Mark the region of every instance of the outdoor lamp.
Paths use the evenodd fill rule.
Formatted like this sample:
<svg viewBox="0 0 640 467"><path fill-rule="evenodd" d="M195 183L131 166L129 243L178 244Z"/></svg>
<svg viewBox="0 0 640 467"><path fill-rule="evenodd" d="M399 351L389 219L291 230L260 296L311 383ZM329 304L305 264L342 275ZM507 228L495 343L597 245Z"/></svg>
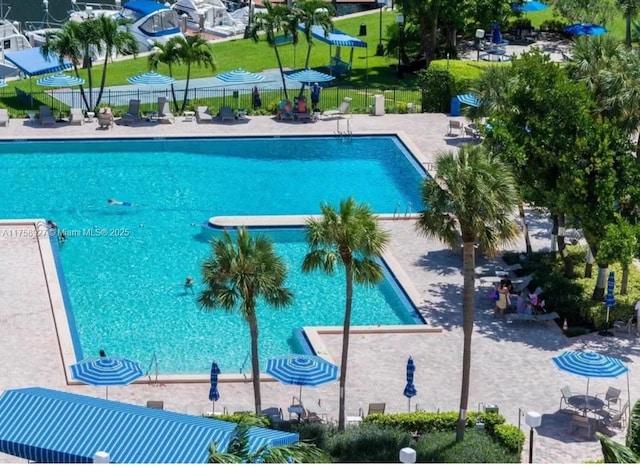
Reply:
<svg viewBox="0 0 640 467"><path fill-rule="evenodd" d="M382 14L383 8L386 4L386 0L378 0L378 5L380 10L379 13L379 43L376 50L376 56L383 56L384 54L384 47L382 43Z"/></svg>
<svg viewBox="0 0 640 467"><path fill-rule="evenodd" d="M485 37L485 33L484 29L476 29L475 36L475 40L477 52L477 61L479 61L479 57L481 44L481 40Z"/></svg>
<svg viewBox="0 0 640 467"><path fill-rule="evenodd" d="M416 452L414 449L407 447L403 448L399 451L399 459L401 463L415 463L416 461Z"/></svg>
<svg viewBox="0 0 640 467"><path fill-rule="evenodd" d="M397 78L402 78L403 76L401 65L402 43L404 23L404 15L400 14L396 16L396 24L397 22L399 27L398 50L398 59Z"/></svg>
<svg viewBox="0 0 640 467"><path fill-rule="evenodd" d="M533 463L533 448L534 432L534 428L541 426L541 415L534 411L530 411L526 413L525 419L525 423L530 427L530 435L529 458L529 463Z"/></svg>

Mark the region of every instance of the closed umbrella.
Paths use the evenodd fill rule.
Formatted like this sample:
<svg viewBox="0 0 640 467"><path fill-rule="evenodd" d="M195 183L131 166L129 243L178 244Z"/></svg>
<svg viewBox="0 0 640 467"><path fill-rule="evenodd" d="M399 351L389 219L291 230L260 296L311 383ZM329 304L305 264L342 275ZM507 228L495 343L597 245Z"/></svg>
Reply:
<svg viewBox="0 0 640 467"><path fill-rule="evenodd" d="M491 42L496 45L501 45L503 41L500 24L496 23L492 23L492 29Z"/></svg>
<svg viewBox="0 0 640 467"><path fill-rule="evenodd" d="M221 372L216 362L213 361L211 369L210 377L210 381L209 400L212 401L212 411L215 415L215 403L220 397L218 389L218 376Z"/></svg>
<svg viewBox="0 0 640 467"><path fill-rule="evenodd" d="M613 335L607 330L609 329L610 315L610 308L616 305L616 301L614 296L615 282L615 276L614 271L610 271L608 278L607 285L607 293L605 299L605 305L607 309L606 322L606 327L604 331L599 334L608 336Z"/></svg>
<svg viewBox="0 0 640 467"><path fill-rule="evenodd" d="M264 76L260 74L246 71L238 67L238 69L222 73L215 77L227 84L246 84L260 82L265 80Z"/></svg>
<svg viewBox="0 0 640 467"><path fill-rule="evenodd" d="M302 404L301 395L303 386L316 387L326 383L334 381L338 379L338 366L325 360L320 357L312 355L300 355L295 354L269 359L266 365L265 372L284 384L295 385L300 385L299 403Z"/></svg>
<svg viewBox="0 0 640 467"><path fill-rule="evenodd" d="M608 30L602 26L596 24L588 23L578 23L565 27L565 31L569 34L576 35L581 35L596 36L604 34L608 32Z"/></svg>
<svg viewBox="0 0 640 467"><path fill-rule="evenodd" d="M409 357L407 364L406 371L406 385L403 393L408 399L408 410L410 413L410 406L411 398L418 394L414 384L414 373L416 368L412 357Z"/></svg>
<svg viewBox="0 0 640 467"><path fill-rule="evenodd" d="M123 386L129 384L143 376L143 371L137 362L125 358L115 357L99 357L97 358L87 358L75 364L70 367L73 379L94 386L106 386L106 397L108 400L108 386Z"/></svg>
<svg viewBox="0 0 640 467"><path fill-rule="evenodd" d="M37 80L37 84L41 86L47 87L58 88L65 88L78 86L84 84L84 79L73 76L63 73L56 73L56 74L41 78ZM61 113L61 104L59 108L59 113Z"/></svg>

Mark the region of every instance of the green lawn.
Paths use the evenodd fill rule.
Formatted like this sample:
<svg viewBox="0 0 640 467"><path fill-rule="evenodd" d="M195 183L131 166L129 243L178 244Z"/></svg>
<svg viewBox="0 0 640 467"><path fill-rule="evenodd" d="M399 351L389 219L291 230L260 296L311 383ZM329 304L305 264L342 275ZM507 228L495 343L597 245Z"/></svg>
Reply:
<svg viewBox="0 0 640 467"><path fill-rule="evenodd" d="M613 16L613 21L609 24L605 25L609 31L609 34L613 35L616 39L624 40L625 34L625 21L623 15L618 11L616 11ZM542 22L555 19L560 19L558 15L554 12L553 8L549 8L543 11L527 13L526 17L530 19L534 27L538 28Z"/></svg>

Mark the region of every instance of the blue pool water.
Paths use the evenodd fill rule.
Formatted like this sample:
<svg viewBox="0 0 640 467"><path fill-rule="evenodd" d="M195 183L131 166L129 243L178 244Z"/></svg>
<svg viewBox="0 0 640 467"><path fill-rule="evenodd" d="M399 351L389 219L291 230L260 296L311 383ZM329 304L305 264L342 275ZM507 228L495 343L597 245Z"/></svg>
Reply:
<svg viewBox="0 0 640 467"><path fill-rule="evenodd" d="M181 287L187 274L194 276L198 285L200 265L209 255L209 238L202 234L200 225L213 215L315 214L322 200L335 204L349 195L372 206L375 212L393 212L397 204L419 206L419 184L423 174L398 141L391 137L362 137L346 141L335 138L211 139L16 142L0 144L0 187L0 218L53 218L68 237L59 252L79 342L76 352L78 358L94 355L103 347L109 354L126 356L147 364L155 353L161 373L207 373L212 358L216 358L224 372L248 371L249 336L245 323L235 314L199 310L193 295ZM285 257L290 272L287 283L294 293L294 306L283 311L260 307L259 316L261 362L274 355L300 350L294 338L294 329L307 325L342 325L344 302L344 277L328 277L322 274L301 275L300 266L307 249L300 231L270 230L278 252ZM356 288L352 325L412 323L416 321L388 281L375 289ZM108 197L138 204L132 208L107 205Z"/></svg>

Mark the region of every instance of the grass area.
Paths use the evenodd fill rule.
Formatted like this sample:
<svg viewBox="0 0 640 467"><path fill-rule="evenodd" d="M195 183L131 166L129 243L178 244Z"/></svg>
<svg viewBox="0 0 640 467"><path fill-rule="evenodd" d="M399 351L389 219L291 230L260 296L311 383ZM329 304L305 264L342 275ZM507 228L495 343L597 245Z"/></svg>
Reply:
<svg viewBox="0 0 640 467"><path fill-rule="evenodd" d="M620 40L624 40L625 34L625 21L623 15L617 10L612 15L613 19L610 24L605 25L611 35ZM562 19L555 13L553 8L549 8L538 12L531 12L526 14L526 17L530 19L534 27L538 28L544 21L558 19Z"/></svg>

